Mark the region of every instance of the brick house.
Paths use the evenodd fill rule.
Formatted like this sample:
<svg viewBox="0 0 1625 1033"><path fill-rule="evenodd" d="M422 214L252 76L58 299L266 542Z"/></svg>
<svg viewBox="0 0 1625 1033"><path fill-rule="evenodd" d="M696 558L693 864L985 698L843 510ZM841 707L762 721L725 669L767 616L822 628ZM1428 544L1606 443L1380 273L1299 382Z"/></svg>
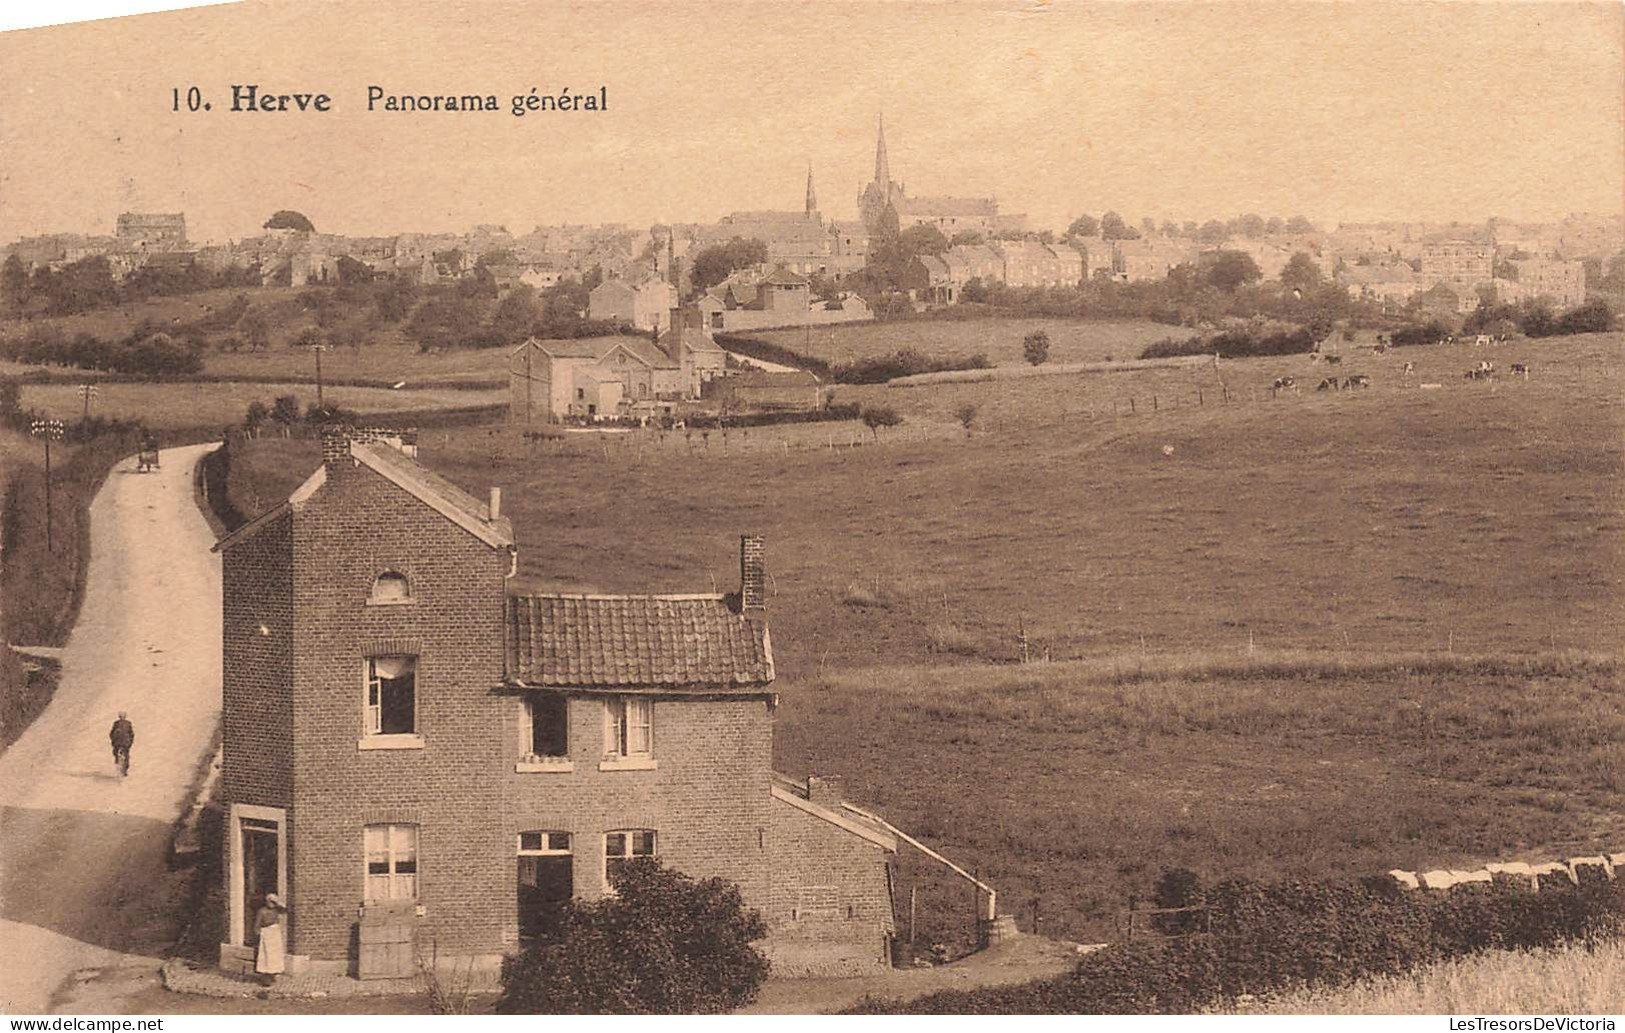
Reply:
<svg viewBox="0 0 1625 1033"><path fill-rule="evenodd" d="M647 854L694 877L722 876L769 922L768 951L779 972L835 972L884 966L893 929L890 859L897 845L889 825L845 805L830 781L793 782L771 771L774 672L760 538L742 538L740 591L727 595L512 595L506 590L518 553L496 491L485 505L389 445L360 436L324 438L322 466L284 502L223 538L223 793L227 916L220 949L223 968L251 968L253 913L271 891L288 903L289 969L355 970L365 908L412 916L418 945L491 964L545 931L561 900L605 894L618 862Z"/></svg>

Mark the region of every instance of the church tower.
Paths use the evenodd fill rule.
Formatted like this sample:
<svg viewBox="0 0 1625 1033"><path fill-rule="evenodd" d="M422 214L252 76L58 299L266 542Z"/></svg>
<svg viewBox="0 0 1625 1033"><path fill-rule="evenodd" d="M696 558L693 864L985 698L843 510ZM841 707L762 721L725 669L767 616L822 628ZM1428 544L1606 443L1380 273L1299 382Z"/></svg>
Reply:
<svg viewBox="0 0 1625 1033"><path fill-rule="evenodd" d="M882 214L888 206L899 209L904 199L903 187L890 179L889 161L884 133L883 114L878 125L874 179L865 189L858 199L858 205L862 219L870 233L875 233L879 229Z"/></svg>
<svg viewBox="0 0 1625 1033"><path fill-rule="evenodd" d="M812 165L809 163L807 178L805 205L805 213L809 221L819 221L816 195L814 187Z"/></svg>

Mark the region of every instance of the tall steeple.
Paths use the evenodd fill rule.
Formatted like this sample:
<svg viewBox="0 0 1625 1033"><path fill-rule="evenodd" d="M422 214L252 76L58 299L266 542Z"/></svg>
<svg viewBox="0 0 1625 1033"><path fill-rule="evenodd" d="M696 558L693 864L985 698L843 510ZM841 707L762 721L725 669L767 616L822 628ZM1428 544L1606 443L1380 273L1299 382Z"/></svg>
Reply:
<svg viewBox="0 0 1625 1033"><path fill-rule="evenodd" d="M879 119L879 124L877 140L875 174L874 181L880 185L883 190L889 190L890 179L889 168L884 132L883 112Z"/></svg>
<svg viewBox="0 0 1625 1033"><path fill-rule="evenodd" d="M808 168L805 204L805 213L810 219L817 214L817 201L814 187L812 167L810 162Z"/></svg>

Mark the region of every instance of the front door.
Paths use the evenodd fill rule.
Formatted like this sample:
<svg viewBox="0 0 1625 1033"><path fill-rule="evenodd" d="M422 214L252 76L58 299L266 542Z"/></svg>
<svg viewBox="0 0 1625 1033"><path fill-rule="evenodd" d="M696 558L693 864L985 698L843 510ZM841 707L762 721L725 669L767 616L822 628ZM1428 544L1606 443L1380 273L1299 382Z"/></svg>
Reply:
<svg viewBox="0 0 1625 1033"><path fill-rule="evenodd" d="M254 925L255 916L269 894L278 892L279 880L278 858L279 852L279 826L276 822L243 817L240 821L242 871L242 943L251 945L256 941Z"/></svg>
<svg viewBox="0 0 1625 1033"><path fill-rule="evenodd" d="M519 933L522 940L550 939L555 935L564 907L573 895L573 874L569 832L539 831L520 833L517 863L518 881L517 892Z"/></svg>

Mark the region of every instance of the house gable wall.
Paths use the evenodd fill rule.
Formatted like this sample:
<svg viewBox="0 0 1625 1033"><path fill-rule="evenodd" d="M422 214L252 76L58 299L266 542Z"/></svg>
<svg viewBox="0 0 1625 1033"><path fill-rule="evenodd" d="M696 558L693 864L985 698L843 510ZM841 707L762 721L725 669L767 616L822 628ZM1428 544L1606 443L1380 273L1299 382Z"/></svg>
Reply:
<svg viewBox="0 0 1625 1033"><path fill-rule="evenodd" d="M291 836L292 884L291 951L318 958L348 957L363 891L363 827L370 823L401 822L419 825L418 901L425 907L419 936L448 951L490 949L508 918L491 894L510 851L501 833L500 765L504 730L492 694L502 675L502 610L509 555L489 547L403 489L365 467L343 459L329 466L327 481L300 511L294 525L294 587L298 649L294 664L294 800ZM362 749L366 656L392 652L416 654L416 727L421 749ZM407 575L412 603L369 605L372 580L386 569Z"/></svg>

